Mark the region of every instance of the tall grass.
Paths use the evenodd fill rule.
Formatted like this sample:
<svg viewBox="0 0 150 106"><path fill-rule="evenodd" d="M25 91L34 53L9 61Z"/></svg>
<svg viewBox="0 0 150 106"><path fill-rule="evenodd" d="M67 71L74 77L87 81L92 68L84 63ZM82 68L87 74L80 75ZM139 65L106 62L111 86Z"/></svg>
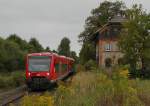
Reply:
<svg viewBox="0 0 150 106"><path fill-rule="evenodd" d="M48 97L52 98L49 102L52 101L52 102L54 106L149 106L150 102L150 81L148 80L141 80L139 79L131 80L126 77L128 73L124 70L119 74L113 73L111 77L109 75L102 72L98 72L98 70L95 72L80 72L75 76L73 77L72 81L67 83L61 82L59 82L59 86L54 94L49 93L51 96ZM28 101L25 102L34 101L32 100L36 98L40 98L39 96L32 98L30 98L30 96L23 99ZM33 102L30 104L31 106L38 105L39 102L35 102L38 104L34 104ZM50 105L48 103L48 101L45 101L47 104L43 106L52 106ZM43 97L44 99L44 96L40 97L42 98ZM24 106L28 106L29 105L24 105Z"/></svg>
<svg viewBox="0 0 150 106"><path fill-rule="evenodd" d="M127 70L124 70L119 73L121 74L113 74L111 78L107 75L103 73L84 72L78 73L78 75L74 77L74 78L70 86L68 86L65 84L61 84L61 85L56 92L54 96L55 98L55 105L58 106L90 106L94 105L103 106L142 106L146 105L148 106L150 102L150 81L141 80L135 79L137 80L129 80L126 76L128 75ZM70 93L68 89L72 89Z"/></svg>
<svg viewBox="0 0 150 106"><path fill-rule="evenodd" d="M53 106L54 105L54 101L52 97L47 93L46 93L42 96L35 95L29 96L25 96L22 101L21 104L21 106Z"/></svg>

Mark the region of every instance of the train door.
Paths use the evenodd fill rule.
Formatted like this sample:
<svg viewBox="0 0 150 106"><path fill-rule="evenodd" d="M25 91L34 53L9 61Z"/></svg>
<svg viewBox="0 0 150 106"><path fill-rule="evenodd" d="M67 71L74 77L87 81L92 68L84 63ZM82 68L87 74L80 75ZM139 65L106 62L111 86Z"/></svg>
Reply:
<svg viewBox="0 0 150 106"><path fill-rule="evenodd" d="M71 72L75 72L75 66L71 60L69 63L69 71Z"/></svg>
<svg viewBox="0 0 150 106"><path fill-rule="evenodd" d="M61 71L62 75L63 75L67 73L68 71L68 65L66 63L62 63L64 64L61 64L62 70L61 69L62 73Z"/></svg>
<svg viewBox="0 0 150 106"><path fill-rule="evenodd" d="M60 63L59 58L56 58L54 64L54 70L57 76L58 79L61 75L61 67Z"/></svg>
<svg viewBox="0 0 150 106"><path fill-rule="evenodd" d="M68 67L67 60L63 58L62 60L61 58L60 67L61 71L61 75L64 76L67 72L68 71Z"/></svg>

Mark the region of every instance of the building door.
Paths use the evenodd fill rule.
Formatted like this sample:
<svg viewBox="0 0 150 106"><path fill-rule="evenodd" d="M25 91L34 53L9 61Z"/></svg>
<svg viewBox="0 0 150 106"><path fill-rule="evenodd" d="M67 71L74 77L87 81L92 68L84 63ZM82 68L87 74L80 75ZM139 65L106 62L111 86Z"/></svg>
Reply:
<svg viewBox="0 0 150 106"><path fill-rule="evenodd" d="M106 58L105 61L105 67L111 67L112 66L112 62L111 58Z"/></svg>

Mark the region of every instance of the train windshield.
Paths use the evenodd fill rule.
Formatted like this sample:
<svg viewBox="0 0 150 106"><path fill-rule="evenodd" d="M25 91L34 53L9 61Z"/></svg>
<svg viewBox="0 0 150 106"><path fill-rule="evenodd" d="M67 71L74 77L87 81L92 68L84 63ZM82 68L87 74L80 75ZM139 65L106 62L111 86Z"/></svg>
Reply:
<svg viewBox="0 0 150 106"><path fill-rule="evenodd" d="M28 64L29 71L35 72L40 71L40 72L43 71L41 72L45 71L49 71L50 70L50 66L51 58L48 56L33 56L29 57L29 66Z"/></svg>

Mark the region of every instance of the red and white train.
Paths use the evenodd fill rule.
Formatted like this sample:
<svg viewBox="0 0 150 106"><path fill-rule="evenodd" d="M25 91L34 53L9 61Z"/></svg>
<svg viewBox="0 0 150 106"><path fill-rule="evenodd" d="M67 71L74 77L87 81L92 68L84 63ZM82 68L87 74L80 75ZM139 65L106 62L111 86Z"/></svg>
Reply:
<svg viewBox="0 0 150 106"><path fill-rule="evenodd" d="M47 87L52 83L58 81L56 80L61 80L68 76L69 74L73 73L73 67L74 59L68 57L62 56L59 55L54 53L47 52L45 53L36 53L28 54L26 60L26 81L29 88L34 89L38 89Z"/></svg>

